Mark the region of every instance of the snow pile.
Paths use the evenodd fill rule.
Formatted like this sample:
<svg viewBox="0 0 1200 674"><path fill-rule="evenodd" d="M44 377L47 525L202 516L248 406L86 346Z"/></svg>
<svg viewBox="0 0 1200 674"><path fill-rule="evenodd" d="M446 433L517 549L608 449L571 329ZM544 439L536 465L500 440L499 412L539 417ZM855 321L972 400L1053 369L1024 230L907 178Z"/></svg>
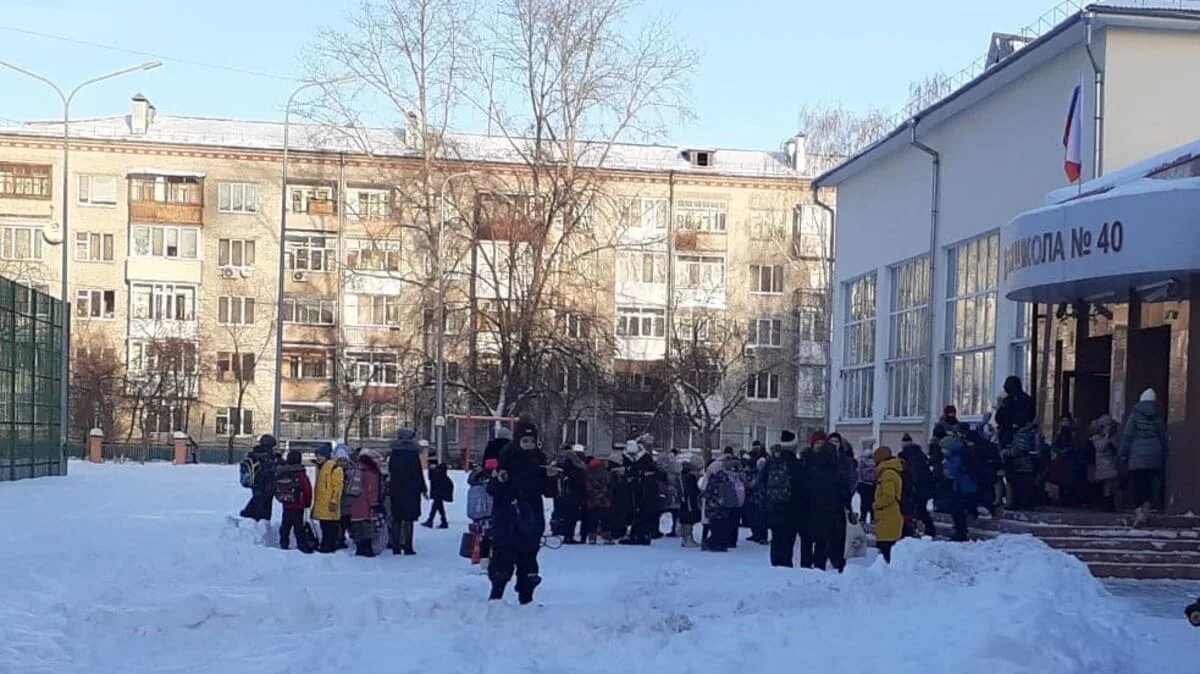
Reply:
<svg viewBox="0 0 1200 674"><path fill-rule="evenodd" d="M0 672L333 672L358 671L506 673L515 672L890 672L1170 673L1195 671L1200 642L1182 619L1167 621L1130 610L1124 600L1111 597L1080 563L1027 537L1003 537L977 545L903 541L890 568L874 557L855 561L844 575L768 568L766 549L749 543L726 555L684 550L666 539L649 548L572 546L542 552L541 606L486 603L486 579L456 555L466 493L460 480L448 531L417 530L417 558L302 555L273 548L275 530L229 517L243 505L247 492L237 486L235 468L206 466L74 465L70 476L0 485L0 550L7 585L0 597Z"/></svg>

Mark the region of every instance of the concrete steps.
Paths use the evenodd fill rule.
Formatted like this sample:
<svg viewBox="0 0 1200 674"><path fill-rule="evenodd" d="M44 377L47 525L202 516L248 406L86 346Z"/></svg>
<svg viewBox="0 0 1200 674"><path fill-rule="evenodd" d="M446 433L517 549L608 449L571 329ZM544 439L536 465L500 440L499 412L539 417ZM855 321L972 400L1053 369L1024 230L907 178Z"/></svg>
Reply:
<svg viewBox="0 0 1200 674"><path fill-rule="evenodd" d="M1153 516L1143 528L1132 529L1132 516L1127 514L1059 511L1007 512L994 518L981 517L972 524L969 534L972 539L985 540L1004 534L1028 534L1039 538L1050 546L1079 558L1098 577L1145 579L1177 579L1200 580L1200 518L1172 516ZM952 526L949 516L936 514L938 536L952 536Z"/></svg>

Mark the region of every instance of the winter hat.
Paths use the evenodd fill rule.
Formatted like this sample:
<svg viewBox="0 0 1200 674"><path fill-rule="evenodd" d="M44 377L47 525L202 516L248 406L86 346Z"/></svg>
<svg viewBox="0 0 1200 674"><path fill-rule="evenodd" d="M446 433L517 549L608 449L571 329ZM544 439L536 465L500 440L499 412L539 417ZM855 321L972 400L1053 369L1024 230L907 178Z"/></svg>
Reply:
<svg viewBox="0 0 1200 674"><path fill-rule="evenodd" d="M415 431L409 428L399 428L397 431L397 439L402 440L412 440L416 438L416 434Z"/></svg>
<svg viewBox="0 0 1200 674"><path fill-rule="evenodd" d="M571 451L578 454L585 454L585 447L581 444L575 444L571 447Z"/></svg>
<svg viewBox="0 0 1200 674"><path fill-rule="evenodd" d="M912 442L912 438L910 434L908 433L904 433L901 439L903 443L910 443Z"/></svg>
<svg viewBox="0 0 1200 674"><path fill-rule="evenodd" d="M422 448L427 448L430 446L429 441L425 439L422 439L418 441L418 446Z"/></svg>
<svg viewBox="0 0 1200 674"><path fill-rule="evenodd" d="M335 460L349 460L350 456L350 447L344 443L340 443L335 447L333 455Z"/></svg>
<svg viewBox="0 0 1200 674"><path fill-rule="evenodd" d="M327 445L323 445L318 447L315 453L317 457L328 459L332 458L332 452L331 448Z"/></svg>
<svg viewBox="0 0 1200 674"><path fill-rule="evenodd" d="M495 431L495 439L512 440L512 433L508 427L501 427Z"/></svg>
<svg viewBox="0 0 1200 674"><path fill-rule="evenodd" d="M798 443L798 439L795 433L789 430L782 430L780 438L780 443L783 448L794 448Z"/></svg>
<svg viewBox="0 0 1200 674"><path fill-rule="evenodd" d="M826 434L822 431L819 430L812 433L810 437L810 445L815 445L824 444L827 439Z"/></svg>
<svg viewBox="0 0 1200 674"><path fill-rule="evenodd" d="M269 434L265 434L259 437L258 446L261 448L268 451L272 450L277 446L277 442L274 436Z"/></svg>
<svg viewBox="0 0 1200 674"><path fill-rule="evenodd" d="M948 417L957 417L957 410L955 405L948 405L944 407L943 416Z"/></svg>
<svg viewBox="0 0 1200 674"><path fill-rule="evenodd" d="M499 469L499 463L498 459L491 458L484 461L484 469L487 471L493 471Z"/></svg>
<svg viewBox="0 0 1200 674"><path fill-rule="evenodd" d="M880 447L876 448L873 454L874 463L879 464L894 457L892 451L887 445L881 445Z"/></svg>
<svg viewBox="0 0 1200 674"><path fill-rule="evenodd" d="M1143 391L1139 399L1140 402L1156 402L1156 393L1152 388L1148 388Z"/></svg>
<svg viewBox="0 0 1200 674"><path fill-rule="evenodd" d="M285 460L287 465L300 465L302 460L301 452L293 449L288 451Z"/></svg>
<svg viewBox="0 0 1200 674"><path fill-rule="evenodd" d="M524 420L517 423L515 435L515 439L519 440L526 437L531 437L535 439L539 437L537 426L531 421Z"/></svg>

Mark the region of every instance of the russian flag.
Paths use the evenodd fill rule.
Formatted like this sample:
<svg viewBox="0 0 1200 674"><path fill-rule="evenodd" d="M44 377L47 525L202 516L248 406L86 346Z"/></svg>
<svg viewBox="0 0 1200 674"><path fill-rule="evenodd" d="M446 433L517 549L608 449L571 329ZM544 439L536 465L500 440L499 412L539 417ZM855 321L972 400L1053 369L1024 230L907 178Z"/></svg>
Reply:
<svg viewBox="0 0 1200 674"><path fill-rule="evenodd" d="M1071 183L1079 181L1082 173L1082 127L1081 110L1083 86L1081 82L1074 88L1066 121L1062 142L1065 152L1065 159L1064 168L1066 175Z"/></svg>

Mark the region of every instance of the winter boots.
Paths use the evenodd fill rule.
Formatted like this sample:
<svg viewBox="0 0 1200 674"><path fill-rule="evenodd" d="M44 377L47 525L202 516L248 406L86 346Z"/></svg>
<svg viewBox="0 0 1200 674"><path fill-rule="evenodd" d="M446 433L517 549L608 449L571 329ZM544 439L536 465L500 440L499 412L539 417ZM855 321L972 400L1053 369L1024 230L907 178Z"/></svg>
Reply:
<svg viewBox="0 0 1200 674"><path fill-rule="evenodd" d="M681 546L685 548L694 548L699 547L693 536L693 525L685 524L680 526L680 537L682 538L682 542Z"/></svg>
<svg viewBox="0 0 1200 674"><path fill-rule="evenodd" d="M396 526L397 532L397 537L392 546L394 554L415 555L413 544L414 522L410 521L399 521Z"/></svg>
<svg viewBox="0 0 1200 674"><path fill-rule="evenodd" d="M596 533L589 533L586 538L586 543L590 545L596 545L598 541L598 537Z"/></svg>

